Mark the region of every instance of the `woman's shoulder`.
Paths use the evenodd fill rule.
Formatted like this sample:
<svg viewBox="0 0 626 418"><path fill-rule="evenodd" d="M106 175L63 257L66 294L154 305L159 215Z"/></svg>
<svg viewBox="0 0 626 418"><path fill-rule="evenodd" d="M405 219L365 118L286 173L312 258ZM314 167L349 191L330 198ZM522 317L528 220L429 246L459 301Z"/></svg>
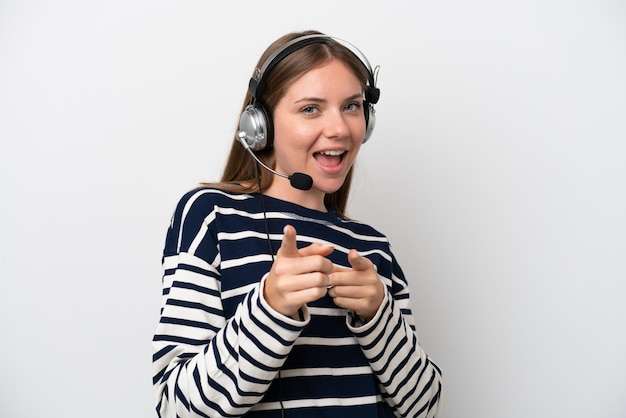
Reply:
<svg viewBox="0 0 626 418"><path fill-rule="evenodd" d="M386 240L386 236L379 230L371 224L361 220L353 218L344 217L339 219L339 224L343 225L351 230L355 233L375 237Z"/></svg>
<svg viewBox="0 0 626 418"><path fill-rule="evenodd" d="M210 209L217 206L224 207L237 206L248 200L253 199L252 195L248 193L235 191L213 185L201 185L184 193L180 199L177 206L179 210L184 210L184 208Z"/></svg>
<svg viewBox="0 0 626 418"><path fill-rule="evenodd" d="M238 210L242 210L249 202L254 200L253 195L245 193L237 193L232 191L228 191L218 187L201 185L187 191L180 197L170 220L170 229L173 231L180 231L184 229L197 230L206 224L207 220L214 217L216 212L230 211L231 209Z"/></svg>

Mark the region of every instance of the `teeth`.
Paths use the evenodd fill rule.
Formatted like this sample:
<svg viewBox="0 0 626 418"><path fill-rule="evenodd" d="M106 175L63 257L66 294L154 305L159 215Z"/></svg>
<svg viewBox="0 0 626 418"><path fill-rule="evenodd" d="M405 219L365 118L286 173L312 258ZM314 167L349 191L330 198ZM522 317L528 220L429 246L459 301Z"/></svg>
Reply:
<svg viewBox="0 0 626 418"><path fill-rule="evenodd" d="M330 156L337 156L341 155L346 151L340 150L330 150L326 151L323 151L319 153Z"/></svg>

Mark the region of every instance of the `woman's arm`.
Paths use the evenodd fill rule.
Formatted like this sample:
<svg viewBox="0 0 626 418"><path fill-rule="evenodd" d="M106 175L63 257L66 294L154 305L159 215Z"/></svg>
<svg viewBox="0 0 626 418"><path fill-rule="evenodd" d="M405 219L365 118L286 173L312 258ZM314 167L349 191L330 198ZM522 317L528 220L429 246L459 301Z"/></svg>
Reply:
<svg viewBox="0 0 626 418"><path fill-rule="evenodd" d="M216 312L206 298L194 296L205 291L194 286L193 282L177 277L170 291L153 340L154 353L153 358L154 384L157 395L157 409L160 417L239 416L261 400L272 381L283 364L292 344L300 333L303 324L283 317L276 316L259 297L258 286L250 292L239 307L234 317L227 321Z"/></svg>
<svg viewBox="0 0 626 418"><path fill-rule="evenodd" d="M410 417L431 418L436 416L439 407L441 390L441 371L429 358L419 344L411 311L408 287L401 271L394 260L393 279L382 279L387 284L385 297L378 311L370 321L364 324L353 323L349 325L361 347L380 383L386 400L393 409L395 414L400 417Z"/></svg>
<svg viewBox="0 0 626 418"><path fill-rule="evenodd" d="M153 340L153 364L157 409L160 417L239 416L261 400L278 371L282 366L293 343L308 320L301 322L282 316L269 307L262 297L262 282L253 287L246 295L231 318L225 318L220 292L220 260L216 236L212 231L213 213L205 209L195 195L179 204L168 233L163 260L163 300L160 318Z"/></svg>

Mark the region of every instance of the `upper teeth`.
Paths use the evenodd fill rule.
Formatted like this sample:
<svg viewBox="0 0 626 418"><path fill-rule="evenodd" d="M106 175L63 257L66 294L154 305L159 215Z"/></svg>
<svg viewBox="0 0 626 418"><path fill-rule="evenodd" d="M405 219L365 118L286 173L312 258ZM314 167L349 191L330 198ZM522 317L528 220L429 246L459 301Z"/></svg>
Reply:
<svg viewBox="0 0 626 418"><path fill-rule="evenodd" d="M325 151L320 152L325 155L334 156L342 155L345 152L342 150L329 150Z"/></svg>

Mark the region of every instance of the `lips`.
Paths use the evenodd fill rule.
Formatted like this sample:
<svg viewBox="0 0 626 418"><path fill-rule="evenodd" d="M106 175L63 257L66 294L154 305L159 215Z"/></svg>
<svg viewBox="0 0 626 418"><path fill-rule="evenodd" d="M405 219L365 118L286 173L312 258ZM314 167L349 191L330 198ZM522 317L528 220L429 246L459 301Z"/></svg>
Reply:
<svg viewBox="0 0 626 418"><path fill-rule="evenodd" d="M336 167L340 165L346 153L346 150L327 150L323 151L314 153L314 157L319 163L325 167L331 168L332 167Z"/></svg>

